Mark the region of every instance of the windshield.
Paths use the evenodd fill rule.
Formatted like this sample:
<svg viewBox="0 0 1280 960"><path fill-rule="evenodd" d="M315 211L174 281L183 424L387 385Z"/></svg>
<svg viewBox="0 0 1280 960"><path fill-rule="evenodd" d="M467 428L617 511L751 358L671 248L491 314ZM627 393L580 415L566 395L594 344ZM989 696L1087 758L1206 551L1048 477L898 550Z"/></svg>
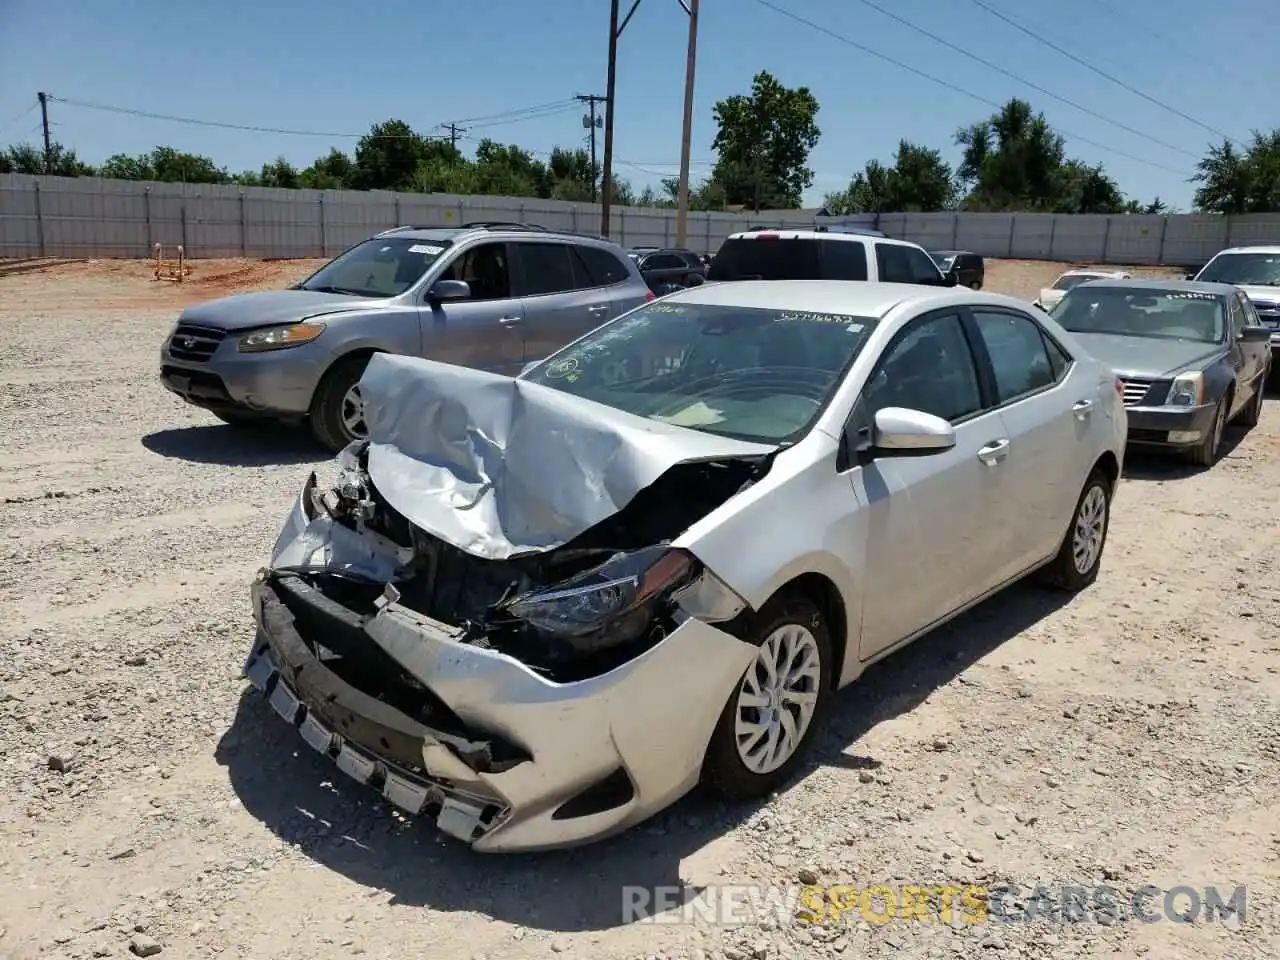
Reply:
<svg viewBox="0 0 1280 960"><path fill-rule="evenodd" d="M1109 334L1158 339L1183 340L1217 343L1224 339L1226 328L1223 299L1217 295L1198 292L1143 290L1109 287L1081 287L1069 292L1050 312L1050 316L1070 332Z"/></svg>
<svg viewBox="0 0 1280 960"><path fill-rule="evenodd" d="M1198 281L1226 283L1236 285L1249 285L1280 286L1280 253L1236 253L1219 255L1209 262L1196 278Z"/></svg>
<svg viewBox="0 0 1280 960"><path fill-rule="evenodd" d="M1058 278L1051 288L1055 290L1066 291L1072 289L1079 284L1086 282L1105 278L1102 274L1078 274L1076 275L1065 275Z"/></svg>
<svg viewBox="0 0 1280 960"><path fill-rule="evenodd" d="M646 305L594 331L520 376L524 379L652 420L734 438L772 444L786 443L804 434L825 406L877 322L873 319L835 314L669 302Z"/></svg>
<svg viewBox="0 0 1280 960"><path fill-rule="evenodd" d="M374 238L357 245L337 257L302 283L299 289L377 298L397 296L410 288L422 277L448 246L448 241L429 241L406 238Z"/></svg>

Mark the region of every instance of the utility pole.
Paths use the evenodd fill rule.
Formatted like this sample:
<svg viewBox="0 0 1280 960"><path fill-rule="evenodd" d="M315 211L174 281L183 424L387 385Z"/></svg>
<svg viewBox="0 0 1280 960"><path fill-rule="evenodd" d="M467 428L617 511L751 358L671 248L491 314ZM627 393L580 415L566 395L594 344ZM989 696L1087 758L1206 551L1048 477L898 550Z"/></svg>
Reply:
<svg viewBox="0 0 1280 960"><path fill-rule="evenodd" d="M449 131L449 135L451 146L456 150L456 144L460 134L467 132L465 128L458 127L455 123L451 122L445 125Z"/></svg>
<svg viewBox="0 0 1280 960"><path fill-rule="evenodd" d="M610 216L612 192L613 142L615 104L617 42L642 0L634 0L624 19L619 24L619 0L611 0L610 11L604 147L602 182L601 235L608 239L610 235Z"/></svg>
<svg viewBox="0 0 1280 960"><path fill-rule="evenodd" d="M38 92L38 100L41 107L44 151L44 172L49 174L52 163L52 146L48 113L48 95L44 92Z"/></svg>
<svg viewBox="0 0 1280 960"><path fill-rule="evenodd" d="M597 116L596 108L598 103L605 103L606 97L596 95L576 95L575 99L588 105L589 115L583 117L583 125L589 129L591 176L591 202L595 203L598 199L597 181L599 168L597 162L596 137L596 131L602 124L602 119Z"/></svg>
<svg viewBox="0 0 1280 960"><path fill-rule="evenodd" d="M689 174L695 76L699 0L678 0L688 16L689 22L683 113L683 121L676 223L676 246L681 249L686 245L689 196Z"/></svg>

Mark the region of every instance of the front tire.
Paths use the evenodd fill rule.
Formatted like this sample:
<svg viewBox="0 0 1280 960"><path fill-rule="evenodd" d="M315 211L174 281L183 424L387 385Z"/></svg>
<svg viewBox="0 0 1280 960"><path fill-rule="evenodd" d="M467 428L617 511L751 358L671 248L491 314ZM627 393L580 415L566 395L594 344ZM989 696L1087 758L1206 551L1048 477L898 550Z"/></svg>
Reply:
<svg viewBox="0 0 1280 960"><path fill-rule="evenodd" d="M1078 499L1071 523L1055 558L1042 572L1042 581L1048 586L1071 593L1078 592L1093 584L1097 577L1108 530L1110 507L1113 494L1113 485L1107 475L1100 469L1095 468L1088 478Z"/></svg>
<svg viewBox="0 0 1280 960"><path fill-rule="evenodd" d="M1231 400L1231 395L1227 394L1220 399L1214 413L1214 418L1208 434L1201 443L1189 451L1189 456L1193 464L1204 467L1211 467L1217 461Z"/></svg>
<svg viewBox="0 0 1280 960"><path fill-rule="evenodd" d="M814 602L801 592L785 592L768 601L753 619L743 640L758 646L757 656L729 697L708 746L702 769L702 783L712 792L732 802L762 797L787 782L803 760L826 711L832 691L833 658L830 629L824 614Z"/></svg>
<svg viewBox="0 0 1280 960"><path fill-rule="evenodd" d="M1270 374L1269 365L1256 380L1254 394L1249 403L1238 417L1239 424L1247 428L1252 428L1258 424L1263 410L1265 391Z"/></svg>
<svg viewBox="0 0 1280 960"><path fill-rule="evenodd" d="M338 452L357 439L366 439L368 432L364 417L363 399L359 392L358 383L370 358L366 355L341 358L326 372L314 396L310 412L311 429L316 438L332 451Z"/></svg>

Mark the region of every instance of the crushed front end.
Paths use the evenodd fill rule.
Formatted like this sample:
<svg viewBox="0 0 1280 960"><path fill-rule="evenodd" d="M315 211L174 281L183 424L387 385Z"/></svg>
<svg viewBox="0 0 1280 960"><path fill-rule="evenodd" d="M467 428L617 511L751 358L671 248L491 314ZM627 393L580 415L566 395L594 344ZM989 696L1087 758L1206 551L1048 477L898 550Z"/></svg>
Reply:
<svg viewBox="0 0 1280 960"><path fill-rule="evenodd" d="M367 445L356 443L341 454L337 479L321 486L313 473L277 542L271 566L252 585L257 634L244 673L315 750L404 810L434 817L440 830L486 851L534 850L573 845L618 832L666 807L697 782L707 743L725 702L756 652L736 637L739 618L750 614L744 602L692 556L665 544L754 479L760 462L733 460L678 464L608 520L553 550L501 560L476 558L413 525L379 495L367 472Z"/></svg>

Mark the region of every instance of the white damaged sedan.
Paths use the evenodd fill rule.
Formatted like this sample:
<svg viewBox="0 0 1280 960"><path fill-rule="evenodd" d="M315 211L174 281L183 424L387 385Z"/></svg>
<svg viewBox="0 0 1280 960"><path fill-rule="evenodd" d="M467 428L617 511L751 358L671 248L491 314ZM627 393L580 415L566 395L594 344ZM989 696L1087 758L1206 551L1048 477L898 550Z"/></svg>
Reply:
<svg viewBox="0 0 1280 960"><path fill-rule="evenodd" d="M1027 573L1074 592L1097 577L1126 439L1126 420L1117 379L1050 319L1019 300L967 290L831 281L746 282L696 287L634 309L512 378L425 360L378 354L360 381L370 436L343 451L331 483L310 477L253 592L258 633L244 673L312 747L396 804L483 851L537 850L578 844L622 831L669 805L700 782L732 800L761 796L783 784L800 765L833 693L879 659Z"/></svg>

